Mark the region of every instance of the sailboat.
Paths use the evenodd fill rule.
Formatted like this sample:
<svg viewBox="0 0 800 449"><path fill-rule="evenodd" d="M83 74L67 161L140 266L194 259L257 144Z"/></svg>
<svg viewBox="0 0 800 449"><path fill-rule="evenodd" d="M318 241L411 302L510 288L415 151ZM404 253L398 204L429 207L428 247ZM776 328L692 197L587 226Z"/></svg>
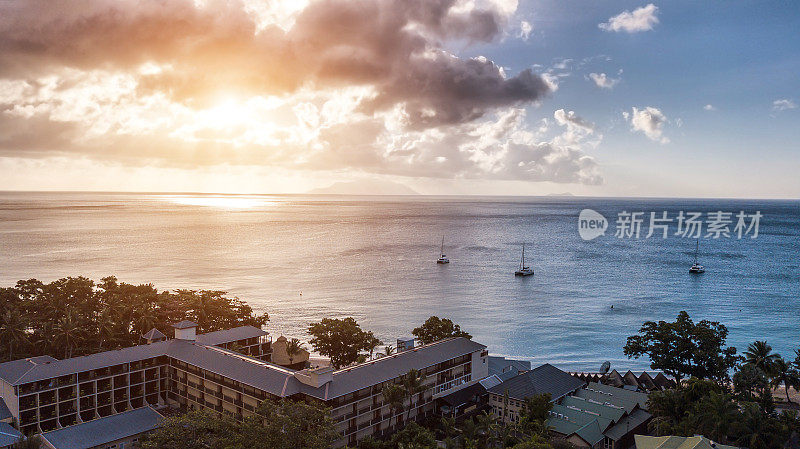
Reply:
<svg viewBox="0 0 800 449"><path fill-rule="evenodd" d="M689 272L692 273L697 274L704 273L705 271L704 267L698 263L699 242L698 238L696 242L696 247L694 261L693 265L690 267Z"/></svg>
<svg viewBox="0 0 800 449"><path fill-rule="evenodd" d="M525 261L525 246L523 242L522 252L522 256L519 268L515 273L515 276L526 276L533 275L534 273L533 269L528 266L526 266Z"/></svg>
<svg viewBox="0 0 800 449"><path fill-rule="evenodd" d="M437 260L437 264L447 264L450 262L448 257L444 254L443 249L444 241L444 237L443 235L441 245L440 256Z"/></svg>

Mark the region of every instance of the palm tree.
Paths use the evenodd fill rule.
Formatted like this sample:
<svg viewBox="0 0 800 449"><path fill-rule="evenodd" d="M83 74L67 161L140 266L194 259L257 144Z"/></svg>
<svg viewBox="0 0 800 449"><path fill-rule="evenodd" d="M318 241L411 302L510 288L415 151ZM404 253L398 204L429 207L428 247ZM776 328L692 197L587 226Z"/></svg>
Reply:
<svg viewBox="0 0 800 449"><path fill-rule="evenodd" d="M384 402L390 406L390 416L389 423L391 426L391 417L395 415L397 411L402 409L405 397L405 392L404 388L397 384L389 384L391 385L384 386L382 390L382 395Z"/></svg>
<svg viewBox="0 0 800 449"><path fill-rule="evenodd" d="M744 403L742 407L740 420L737 423L737 437L735 441L738 445L754 449L765 449L771 447L770 441L775 439L775 430L771 424L769 416L763 413L757 403Z"/></svg>
<svg viewBox="0 0 800 449"><path fill-rule="evenodd" d="M800 389L800 373L792 367L792 365L782 358L779 357L773 362L770 386L777 389L782 383L784 386L787 402L792 403L789 394L789 388L793 386L796 390Z"/></svg>
<svg viewBox="0 0 800 449"><path fill-rule="evenodd" d="M299 339L295 338L291 338L287 343L286 351L289 359L290 365L293 365L294 358L299 355L301 355L304 349L304 345Z"/></svg>
<svg viewBox="0 0 800 449"><path fill-rule="evenodd" d="M729 395L724 393L711 392L703 401L699 411L695 416L698 425L702 429L704 434L719 442L725 442L731 425L736 419L738 415L738 408Z"/></svg>
<svg viewBox="0 0 800 449"><path fill-rule="evenodd" d="M756 341L750 344L744 353L745 359L745 364L752 365L762 370L765 373L769 375L773 362L781 356L781 355L773 353L770 345L765 341Z"/></svg>
<svg viewBox="0 0 800 449"><path fill-rule="evenodd" d="M370 331L366 333L364 344L364 348L369 350L369 358L372 359L374 351L376 347L383 344L381 340L374 336L374 334Z"/></svg>
<svg viewBox="0 0 800 449"><path fill-rule="evenodd" d="M796 349L798 350L795 350L795 359L793 363L796 369L800 370L800 349Z"/></svg>
<svg viewBox="0 0 800 449"><path fill-rule="evenodd" d="M402 377L402 381L405 393L409 400L409 408L407 412L407 420L410 416L411 406L413 403L413 396L426 390L423 384L425 380L425 375L416 369L412 369Z"/></svg>
<svg viewBox="0 0 800 449"><path fill-rule="evenodd" d="M111 343L114 339L116 325L111 312L110 308L104 308L97 317L97 321L96 323L98 331L98 351L102 350L104 343L108 342Z"/></svg>
<svg viewBox="0 0 800 449"><path fill-rule="evenodd" d="M11 446L11 449L40 449L41 445L42 445L40 436L32 436L27 438L23 437L16 443Z"/></svg>
<svg viewBox="0 0 800 449"><path fill-rule="evenodd" d="M384 352L386 356L390 356L390 355L394 354L395 350L394 346L390 345L386 345L384 349Z"/></svg>
<svg viewBox="0 0 800 449"><path fill-rule="evenodd" d="M498 426L496 421L492 415L484 411L484 412L476 417L476 424L479 436L488 443L495 443L495 437Z"/></svg>
<svg viewBox="0 0 800 449"><path fill-rule="evenodd" d="M12 309L5 312L0 321L0 341L5 342L8 346L8 356L10 360L14 359L15 350L25 346L29 342L27 329L28 325L23 315L17 309Z"/></svg>
<svg viewBox="0 0 800 449"><path fill-rule="evenodd" d="M54 328L54 338L57 345L64 347L64 358L72 358L73 350L81 344L83 340L83 327L74 316L74 314L69 310L65 316L58 320Z"/></svg>

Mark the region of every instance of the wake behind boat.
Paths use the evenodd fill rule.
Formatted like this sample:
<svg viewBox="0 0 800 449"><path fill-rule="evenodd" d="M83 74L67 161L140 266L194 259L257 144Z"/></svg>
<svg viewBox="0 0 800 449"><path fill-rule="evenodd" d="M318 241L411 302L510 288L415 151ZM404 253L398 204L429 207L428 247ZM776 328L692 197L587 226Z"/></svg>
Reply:
<svg viewBox="0 0 800 449"><path fill-rule="evenodd" d="M522 256L519 268L515 273L515 276L529 276L534 274L534 270L525 264L525 246L523 242L522 252Z"/></svg>

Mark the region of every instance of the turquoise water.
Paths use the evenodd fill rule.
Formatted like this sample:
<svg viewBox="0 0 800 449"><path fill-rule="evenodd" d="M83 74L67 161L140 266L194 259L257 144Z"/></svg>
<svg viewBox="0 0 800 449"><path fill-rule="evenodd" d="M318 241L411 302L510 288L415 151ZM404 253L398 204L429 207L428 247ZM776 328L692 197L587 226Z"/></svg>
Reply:
<svg viewBox="0 0 800 449"><path fill-rule="evenodd" d="M47 193L5 193L0 194L0 285L7 286L22 278L54 279L68 275L115 276L126 282L154 284L159 289L188 288L224 289L272 316L267 331L303 338L308 322L327 316L352 316L387 342L406 335L431 314L450 317L496 354L555 364L570 369L596 369L606 359L617 369L645 367L646 361L627 360L621 352L627 336L635 333L644 320L673 319L680 310L687 310L693 318L721 321L730 328L729 343L741 349L754 339L767 339L777 351L789 355L800 343L800 201L639 199L418 197L237 196ZM613 235L618 212L646 211L644 237L650 212L666 212L674 219L679 211L762 212L758 238L701 239L700 258L708 271L699 277L688 274L696 241L685 238L616 239ZM586 243L577 234L577 216L584 207L597 210L611 222L608 234ZM536 276L514 278L523 241ZM442 234L450 265L436 265Z"/></svg>

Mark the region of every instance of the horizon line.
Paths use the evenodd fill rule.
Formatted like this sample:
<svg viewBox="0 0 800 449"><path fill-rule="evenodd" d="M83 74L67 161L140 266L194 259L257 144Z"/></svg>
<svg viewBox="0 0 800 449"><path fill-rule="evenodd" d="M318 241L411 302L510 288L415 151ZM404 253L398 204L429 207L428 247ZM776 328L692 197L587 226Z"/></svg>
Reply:
<svg viewBox="0 0 800 449"><path fill-rule="evenodd" d="M680 196L610 196L588 195L577 195L569 193L555 194L523 195L505 194L470 194L466 193L456 194L426 194L422 193L408 194L356 194L295 192L291 193L236 193L214 192L184 191L120 191L98 190L22 190L0 189L0 193L66 193L121 194L158 195L213 195L236 196L308 196L331 197L395 197L399 198L434 197L448 197L457 198L461 197L488 198L540 198L581 199L585 198L592 199L648 199L652 200L663 199L708 200L740 200L745 201L749 200L770 201L800 201L800 197L702 197Z"/></svg>

